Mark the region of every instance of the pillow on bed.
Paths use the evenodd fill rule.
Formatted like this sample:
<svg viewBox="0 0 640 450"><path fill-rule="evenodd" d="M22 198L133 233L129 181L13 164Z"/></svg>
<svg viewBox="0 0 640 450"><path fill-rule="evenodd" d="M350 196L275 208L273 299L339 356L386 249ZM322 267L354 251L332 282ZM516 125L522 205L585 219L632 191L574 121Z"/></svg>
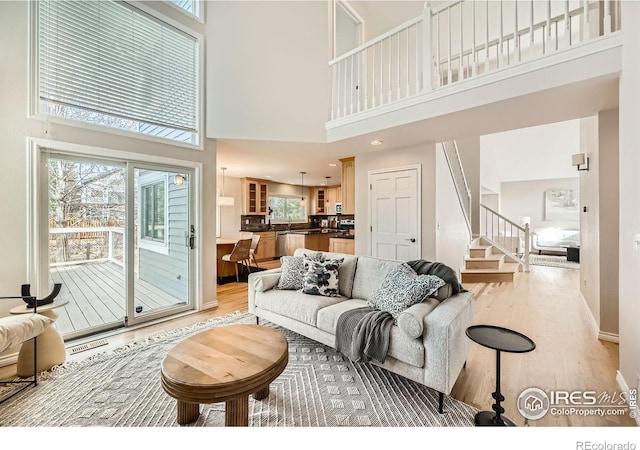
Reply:
<svg viewBox="0 0 640 450"><path fill-rule="evenodd" d="M439 277L432 275L418 275L407 263L402 263L391 270L385 277L381 285L373 295L367 302L372 307L376 309L389 312L395 318L406 309L413 305L421 302L428 297L433 294L446 283Z"/></svg>

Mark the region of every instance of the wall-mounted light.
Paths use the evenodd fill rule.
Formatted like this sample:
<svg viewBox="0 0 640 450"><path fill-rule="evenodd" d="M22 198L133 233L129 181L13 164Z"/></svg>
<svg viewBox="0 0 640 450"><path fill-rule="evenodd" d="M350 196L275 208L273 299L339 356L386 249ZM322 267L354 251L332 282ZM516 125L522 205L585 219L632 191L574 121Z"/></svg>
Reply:
<svg viewBox="0 0 640 450"><path fill-rule="evenodd" d="M218 206L234 206L235 200L234 202L234 197L226 197L224 194L225 172L227 168L225 167L221 167L223 177L222 180L222 184L221 195L216 198L216 202Z"/></svg>
<svg viewBox="0 0 640 450"><path fill-rule="evenodd" d="M301 171L301 197L300 204L301 206L305 206L306 203L304 199L304 175L307 172Z"/></svg>
<svg viewBox="0 0 640 450"><path fill-rule="evenodd" d="M573 154L572 157L572 165L577 167L578 172L579 171L588 171L589 169L589 157L587 157L584 153L580 153L578 154ZM586 167L582 167L580 166L585 166L586 164Z"/></svg>
<svg viewBox="0 0 640 450"><path fill-rule="evenodd" d="M176 174L174 177L174 184L178 186L184 185L183 184L185 180L185 176L180 174Z"/></svg>

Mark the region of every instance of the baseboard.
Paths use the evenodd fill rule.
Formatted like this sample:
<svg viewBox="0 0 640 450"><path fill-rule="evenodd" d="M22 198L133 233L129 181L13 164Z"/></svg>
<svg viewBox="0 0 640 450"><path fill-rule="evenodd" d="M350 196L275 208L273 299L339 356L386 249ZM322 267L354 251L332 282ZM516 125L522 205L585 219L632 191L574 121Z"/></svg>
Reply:
<svg viewBox="0 0 640 450"><path fill-rule="evenodd" d="M616 376L616 381L620 390L626 394L627 398L629 398L629 393L630 389L626 381L620 371L618 369ZM636 407L635 421L637 426L640 426L640 418L637 413L638 411L638 407Z"/></svg>
<svg viewBox="0 0 640 450"><path fill-rule="evenodd" d="M588 317L596 338L600 339L600 332L599 325L597 321L589 307L588 304L581 291L579 293L581 298Z"/></svg>
<svg viewBox="0 0 640 450"><path fill-rule="evenodd" d="M599 333L598 331L598 339L604 341L612 342L615 343L619 343L619 335L617 334L600 331Z"/></svg>

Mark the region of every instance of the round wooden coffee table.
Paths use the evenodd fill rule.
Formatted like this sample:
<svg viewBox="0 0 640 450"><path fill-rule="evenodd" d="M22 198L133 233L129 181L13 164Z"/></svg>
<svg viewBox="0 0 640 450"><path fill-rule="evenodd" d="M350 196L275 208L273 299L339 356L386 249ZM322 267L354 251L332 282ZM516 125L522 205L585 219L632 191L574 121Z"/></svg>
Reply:
<svg viewBox="0 0 640 450"><path fill-rule="evenodd" d="M266 398L269 393L269 384L282 373L288 362L288 342L283 334L267 326L248 325L232 325L208 330L195 334L176 345L163 360L161 367L161 380L163 389L171 396L177 400L177 422L181 425L195 422L199 416L200 404L226 402L225 411L225 426L248 426L248 396L253 393L255 399L260 400Z"/></svg>

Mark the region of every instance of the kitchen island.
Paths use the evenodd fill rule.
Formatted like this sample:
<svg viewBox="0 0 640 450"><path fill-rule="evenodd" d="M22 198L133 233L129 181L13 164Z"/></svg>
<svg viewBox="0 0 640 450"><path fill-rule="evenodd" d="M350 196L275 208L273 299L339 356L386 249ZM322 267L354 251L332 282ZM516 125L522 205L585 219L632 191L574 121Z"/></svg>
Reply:
<svg viewBox="0 0 640 450"><path fill-rule="evenodd" d="M297 248L307 248L305 249L328 252L330 248L330 239L345 235L345 233L341 231L322 229L310 229L308 230L296 230L288 232L287 237L287 255L292 256Z"/></svg>

